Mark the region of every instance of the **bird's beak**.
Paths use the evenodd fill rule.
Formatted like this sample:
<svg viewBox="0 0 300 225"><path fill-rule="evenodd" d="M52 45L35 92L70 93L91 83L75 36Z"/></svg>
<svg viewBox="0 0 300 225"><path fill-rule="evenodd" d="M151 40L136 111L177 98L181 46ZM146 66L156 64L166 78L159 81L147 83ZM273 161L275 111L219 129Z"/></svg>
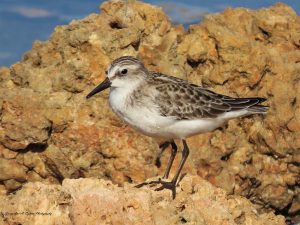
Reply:
<svg viewBox="0 0 300 225"><path fill-rule="evenodd" d="M87 99L91 97L97 93L102 91L110 87L111 85L111 83L109 79L107 78L95 88L86 96Z"/></svg>

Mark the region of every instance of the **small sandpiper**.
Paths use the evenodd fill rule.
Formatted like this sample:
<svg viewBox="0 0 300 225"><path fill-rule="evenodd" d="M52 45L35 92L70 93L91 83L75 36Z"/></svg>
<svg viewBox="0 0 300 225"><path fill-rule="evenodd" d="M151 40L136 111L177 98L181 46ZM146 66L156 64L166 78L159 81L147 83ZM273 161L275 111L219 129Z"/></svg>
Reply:
<svg viewBox="0 0 300 225"><path fill-rule="evenodd" d="M158 181L146 182L136 186L140 187L147 184L157 183L162 185L155 190L161 190L165 188L170 189L174 199L176 194L176 185L181 171L189 154L189 148L185 139L194 135L212 131L221 126L230 119L255 114L263 114L267 112L268 107L259 104L267 99L261 98L235 98L219 94L181 79L156 72L148 71L139 59L129 56L123 56L113 61L106 72L107 76L105 80L100 84L85 97L88 98L110 87L109 102L112 110L127 123L144 134L153 137L165 138L166 142L160 146L164 150L167 146L171 145L172 149L163 179L167 179L174 159L177 152L177 147L173 139L180 139L183 143L182 157L174 177L171 181L165 181L160 178Z"/></svg>

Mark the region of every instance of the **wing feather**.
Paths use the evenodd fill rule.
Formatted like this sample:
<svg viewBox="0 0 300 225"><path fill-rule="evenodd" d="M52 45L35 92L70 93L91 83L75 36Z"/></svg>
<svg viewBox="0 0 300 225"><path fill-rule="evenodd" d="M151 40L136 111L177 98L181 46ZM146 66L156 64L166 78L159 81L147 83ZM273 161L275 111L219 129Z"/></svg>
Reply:
<svg viewBox="0 0 300 225"><path fill-rule="evenodd" d="M235 98L224 95L218 94L214 92L196 85L190 84L186 81L181 79L157 73L153 73L152 84L155 88L157 90L154 101L158 105L161 115L168 117L173 117L178 120L208 118L215 118L224 113L231 111L246 109L250 109L255 106L255 110L259 112L266 112L267 107L259 105L258 104L266 100L263 98Z"/></svg>

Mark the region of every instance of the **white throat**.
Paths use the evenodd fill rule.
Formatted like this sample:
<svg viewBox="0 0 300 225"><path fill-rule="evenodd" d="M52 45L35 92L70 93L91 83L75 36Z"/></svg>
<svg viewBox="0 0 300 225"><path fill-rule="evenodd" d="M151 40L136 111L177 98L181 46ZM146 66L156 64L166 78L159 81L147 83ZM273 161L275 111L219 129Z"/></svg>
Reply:
<svg viewBox="0 0 300 225"><path fill-rule="evenodd" d="M132 94L138 87L141 84L142 80L132 80L131 82L121 81L117 81L116 79L116 83L114 80L110 89L109 100L110 105L115 113L116 113L120 116L122 116L124 111L126 110L129 104L130 98Z"/></svg>

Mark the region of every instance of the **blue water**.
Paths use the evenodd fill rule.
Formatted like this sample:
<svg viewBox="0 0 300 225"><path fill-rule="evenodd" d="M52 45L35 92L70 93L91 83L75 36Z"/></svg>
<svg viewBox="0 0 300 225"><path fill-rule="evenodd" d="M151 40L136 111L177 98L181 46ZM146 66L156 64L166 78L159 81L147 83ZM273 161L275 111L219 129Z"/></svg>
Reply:
<svg viewBox="0 0 300 225"><path fill-rule="evenodd" d="M84 17L91 13L99 13L99 5L104 1L100 0L61 0L57 1L49 0L0 0L0 66L8 66L20 60L24 52L30 49L34 40L47 40L52 32L55 26L69 23L73 19L79 19ZM146 2L162 6L167 14L171 17L174 23L182 23L186 25L199 22L204 14L209 13L222 11L227 7L244 7L256 9L256 8L267 7L278 2L274 0L230 0L226 2L221 0L211 0L207 1L199 0L174 1L148 0ZM300 14L300 0L280 0L294 8L298 15Z"/></svg>

